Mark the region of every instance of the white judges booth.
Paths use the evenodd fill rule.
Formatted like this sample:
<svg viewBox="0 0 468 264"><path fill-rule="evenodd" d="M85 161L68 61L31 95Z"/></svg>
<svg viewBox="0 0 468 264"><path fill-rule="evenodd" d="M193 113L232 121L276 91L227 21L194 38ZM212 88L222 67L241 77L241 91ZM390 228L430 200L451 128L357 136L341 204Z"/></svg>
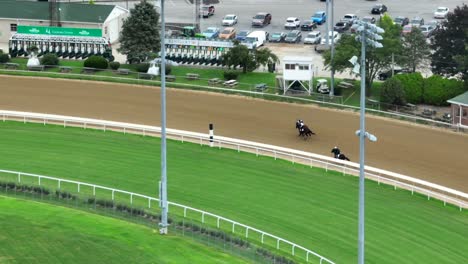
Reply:
<svg viewBox="0 0 468 264"><path fill-rule="evenodd" d="M294 89L305 90L310 95L313 89L313 57L291 56L285 56L282 61L283 75L283 93L285 94L290 88L294 87Z"/></svg>

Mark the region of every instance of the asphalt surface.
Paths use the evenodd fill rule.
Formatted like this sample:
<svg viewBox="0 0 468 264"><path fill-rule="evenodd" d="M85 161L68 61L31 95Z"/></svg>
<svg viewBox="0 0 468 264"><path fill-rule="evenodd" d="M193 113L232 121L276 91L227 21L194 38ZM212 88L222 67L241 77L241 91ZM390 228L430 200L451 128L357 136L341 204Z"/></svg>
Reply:
<svg viewBox="0 0 468 264"><path fill-rule="evenodd" d="M355 133L359 126L358 114L350 111L340 111L308 105L301 105L284 103L211 93L168 89L167 94L167 124L169 128L208 133L208 123L215 123L216 135L231 137L307 151L331 156L330 149L337 145L352 161L357 161L359 156L359 143ZM160 90L154 87L56 79L0 76L0 109L76 116L160 126ZM372 166L422 179L462 191L468 193L468 156L466 152L468 148L468 135L373 116L367 115L367 130L376 135L380 140L375 143L368 143L366 149L366 164ZM294 123L300 117L317 134L307 141L299 139Z"/></svg>

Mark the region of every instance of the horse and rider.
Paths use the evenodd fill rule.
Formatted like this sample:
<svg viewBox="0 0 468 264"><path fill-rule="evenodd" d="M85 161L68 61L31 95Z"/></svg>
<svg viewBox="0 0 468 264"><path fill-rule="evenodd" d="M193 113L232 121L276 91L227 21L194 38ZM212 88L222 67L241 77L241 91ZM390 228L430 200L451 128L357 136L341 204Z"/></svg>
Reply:
<svg viewBox="0 0 468 264"><path fill-rule="evenodd" d="M335 158L337 159L350 161L350 159L342 153L341 154L341 150L336 146L331 150L331 153L333 153L334 157Z"/></svg>
<svg viewBox="0 0 468 264"><path fill-rule="evenodd" d="M296 122L296 129L298 129L299 133L298 137L299 136L301 136L305 139L310 136L315 135L315 133L306 125L305 125L303 120L299 119Z"/></svg>

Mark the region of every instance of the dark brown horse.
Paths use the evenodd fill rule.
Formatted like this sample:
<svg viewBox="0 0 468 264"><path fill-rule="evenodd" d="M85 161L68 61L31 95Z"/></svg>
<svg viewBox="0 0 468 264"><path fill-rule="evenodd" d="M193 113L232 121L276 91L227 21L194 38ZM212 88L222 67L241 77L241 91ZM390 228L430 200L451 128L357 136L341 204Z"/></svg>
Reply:
<svg viewBox="0 0 468 264"><path fill-rule="evenodd" d="M296 123L296 129L298 129L299 133L298 137L299 136L301 136L305 139L304 140L313 135L315 135L315 134L307 125L306 126L302 120L297 120Z"/></svg>

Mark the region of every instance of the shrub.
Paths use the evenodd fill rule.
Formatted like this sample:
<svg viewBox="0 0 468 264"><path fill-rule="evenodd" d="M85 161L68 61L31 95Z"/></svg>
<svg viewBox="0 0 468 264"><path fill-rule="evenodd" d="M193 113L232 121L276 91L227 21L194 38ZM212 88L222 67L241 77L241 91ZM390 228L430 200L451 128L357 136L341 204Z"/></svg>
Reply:
<svg viewBox="0 0 468 264"><path fill-rule="evenodd" d="M120 63L115 61L109 63L109 67L113 70L118 70L120 66Z"/></svg>
<svg viewBox="0 0 468 264"><path fill-rule="evenodd" d="M240 74L240 72L239 71L231 70L228 70L224 71L223 75L225 80L237 80L237 79Z"/></svg>
<svg viewBox="0 0 468 264"><path fill-rule="evenodd" d="M94 68L99 69L107 69L108 67L108 61L103 57L94 55L89 57L84 61L84 67Z"/></svg>
<svg viewBox="0 0 468 264"><path fill-rule="evenodd" d="M10 58L8 54L0 53L0 63L6 63L10 61Z"/></svg>
<svg viewBox="0 0 468 264"><path fill-rule="evenodd" d="M457 80L453 80L446 79L438 75L433 75L425 80L424 103L428 104L433 105L441 106L448 105L447 100L456 96L464 92L463 82Z"/></svg>
<svg viewBox="0 0 468 264"><path fill-rule="evenodd" d="M40 61L42 65L53 66L57 65L59 64L59 60L56 54L51 53L47 53L42 57Z"/></svg>
<svg viewBox="0 0 468 264"><path fill-rule="evenodd" d="M141 63L136 65L136 70L139 72L143 73L147 73L148 70L150 66L149 63Z"/></svg>
<svg viewBox="0 0 468 264"><path fill-rule="evenodd" d="M418 104L423 102L424 84L424 80L421 74L419 73L411 73L409 74L399 74L394 76L393 78L399 80L405 93L406 97L406 101L413 104Z"/></svg>
<svg viewBox="0 0 468 264"><path fill-rule="evenodd" d="M406 104L406 97L405 92L400 81L396 78L392 78L387 80L382 84L381 89L381 101L384 102L396 105L402 105Z"/></svg>

